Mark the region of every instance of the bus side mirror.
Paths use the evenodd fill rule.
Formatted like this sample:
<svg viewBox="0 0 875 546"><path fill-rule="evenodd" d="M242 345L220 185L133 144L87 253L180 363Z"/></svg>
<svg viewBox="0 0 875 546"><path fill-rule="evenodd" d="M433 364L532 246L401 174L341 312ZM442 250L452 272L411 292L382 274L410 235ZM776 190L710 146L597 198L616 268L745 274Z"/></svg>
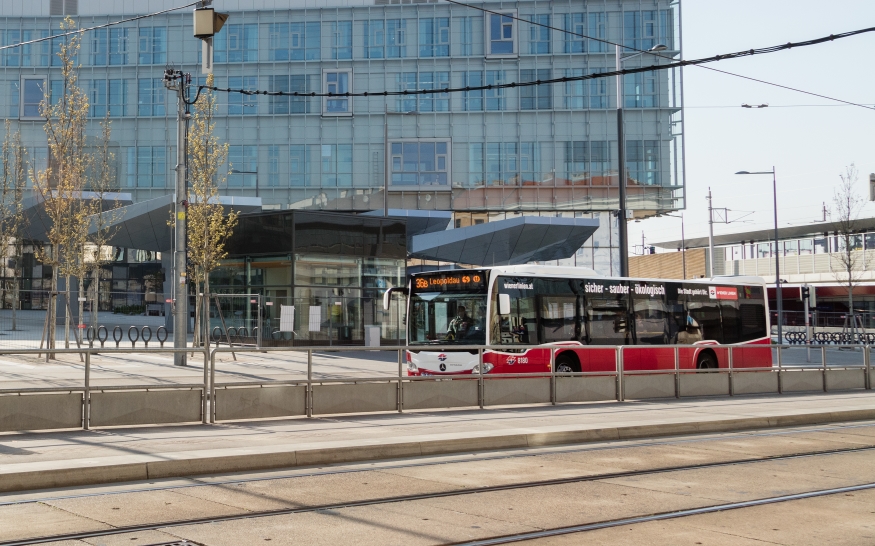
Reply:
<svg viewBox="0 0 875 546"><path fill-rule="evenodd" d="M504 315L509 315L511 312L511 303L509 294L499 294L499 314Z"/></svg>
<svg viewBox="0 0 875 546"><path fill-rule="evenodd" d="M384 293L383 298L383 310L387 312L390 308L390 304L391 296L393 292L399 292L406 295L409 291L405 288L396 287L392 287L387 289Z"/></svg>

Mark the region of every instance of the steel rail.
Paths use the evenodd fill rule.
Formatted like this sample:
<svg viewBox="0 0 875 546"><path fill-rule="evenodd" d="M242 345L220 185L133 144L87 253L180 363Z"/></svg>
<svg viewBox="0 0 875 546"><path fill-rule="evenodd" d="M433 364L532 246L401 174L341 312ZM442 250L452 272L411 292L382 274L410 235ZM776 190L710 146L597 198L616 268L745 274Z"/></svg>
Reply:
<svg viewBox="0 0 875 546"><path fill-rule="evenodd" d="M672 519L765 505L796 500L800 500L864 490L875 489L875 483L868 483L859 485L765 498L746 501L707 506L698 508L659 513L655 514L618 519L574 526L564 527L471 541L451 543L451 546L490 546L590 531L635 524Z"/></svg>
<svg viewBox="0 0 875 546"><path fill-rule="evenodd" d="M492 455L482 456L478 454L463 455L459 454L433 455L437 460L386 465L375 468L371 462L357 462L347 463L354 468L342 466L337 469L274 475L268 470L255 472L260 474L271 473L267 476L210 481L202 481L195 477L187 478L197 483L175 484L161 486L67 495L59 495L12 501L0 502L0 506L32 504L42 502L136 493L215 486L219 486L268 481L375 471L425 467L470 462L494 461L545 455L559 455L572 453L593 452L615 449L628 449L644 447L683 445L730 439L756 438L780 436L803 433L843 430L874 426L870 423L833 426L814 426L810 428L760 432L740 432L720 433L716 436L709 435L702 438L693 438L622 441L607 441L603 444L568 449L552 446L514 449L512 454ZM758 459L739 459L735 461L723 461L728 464L735 462L758 462ZM816 452L788 454L799 457L820 454ZM20 491L0 495L0 499L25 493ZM110 483L103 486L111 487L120 485ZM167 480L177 480L182 478L167 478ZM875 446L861 446L866 448Z"/></svg>
<svg viewBox="0 0 875 546"><path fill-rule="evenodd" d="M231 521L332 510L443 498L577 483L696 470L811 457L868 451L875 450L875 446L855 448L846 448L777 456L769 456L753 459L668 467L657 469L619 472L561 478L445 491L369 499L314 506L266 510L221 516L205 517L116 527L109 529L52 535L0 542L0 546L24 546L54 542L78 540L174 527ZM506 540L510 542L526 539L502 537L488 540ZM563 529L555 530L557 534L576 532ZM874 483L854 487L875 487ZM788 500L796 495L779 497ZM741 507L746 503L734 503Z"/></svg>

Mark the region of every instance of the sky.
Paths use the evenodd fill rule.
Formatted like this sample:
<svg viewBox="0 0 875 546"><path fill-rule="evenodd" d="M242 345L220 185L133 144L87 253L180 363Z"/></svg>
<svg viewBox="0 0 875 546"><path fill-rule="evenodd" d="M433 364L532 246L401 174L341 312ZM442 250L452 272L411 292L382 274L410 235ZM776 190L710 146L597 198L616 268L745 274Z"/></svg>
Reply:
<svg viewBox="0 0 875 546"><path fill-rule="evenodd" d="M866 203L860 216L875 216L875 203L868 202L869 173L875 173L874 150L875 111L835 102L699 68L684 68L687 207L683 213L687 238L708 235L707 192L711 187L714 208L729 208L729 220L745 218L736 223L714 225L715 235L771 228L774 224L771 176L735 176L738 171L770 171L774 165L777 173L778 220L780 226L805 224L822 219L823 202L828 208L845 167L854 163L860 173L855 190ZM875 0L834 0L828 2L805 0L734 0L728 3L711 0L683 0L683 47L686 60L804 40L875 26ZM716 68L861 104L875 105L875 72L871 56L875 48L875 32L824 44L709 64ZM654 218L628 224L630 245L640 245L643 232L646 244L681 239L680 218ZM741 109L741 103L770 105L763 109Z"/></svg>

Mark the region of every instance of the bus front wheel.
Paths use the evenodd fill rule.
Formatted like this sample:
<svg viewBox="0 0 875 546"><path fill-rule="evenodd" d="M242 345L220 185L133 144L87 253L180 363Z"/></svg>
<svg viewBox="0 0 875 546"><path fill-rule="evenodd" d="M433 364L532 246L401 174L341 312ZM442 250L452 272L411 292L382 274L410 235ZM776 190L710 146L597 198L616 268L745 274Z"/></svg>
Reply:
<svg viewBox="0 0 875 546"><path fill-rule="evenodd" d="M580 371L580 366L576 359L572 355L565 353L557 356L555 360L555 373L571 373Z"/></svg>
<svg viewBox="0 0 875 546"><path fill-rule="evenodd" d="M698 355L697 361L697 369L718 369L718 364L716 358L714 354L710 352L703 352Z"/></svg>

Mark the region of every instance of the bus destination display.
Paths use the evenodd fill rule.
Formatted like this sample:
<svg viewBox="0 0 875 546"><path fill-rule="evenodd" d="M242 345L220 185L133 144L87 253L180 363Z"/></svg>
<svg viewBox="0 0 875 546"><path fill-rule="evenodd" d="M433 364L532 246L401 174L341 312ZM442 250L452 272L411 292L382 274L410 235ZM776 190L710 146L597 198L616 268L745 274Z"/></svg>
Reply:
<svg viewBox="0 0 875 546"><path fill-rule="evenodd" d="M419 275L413 278L413 292L419 292L428 291L432 292L437 291L478 291L485 290L487 285L487 276L481 271L455 271L438 274L428 275Z"/></svg>

